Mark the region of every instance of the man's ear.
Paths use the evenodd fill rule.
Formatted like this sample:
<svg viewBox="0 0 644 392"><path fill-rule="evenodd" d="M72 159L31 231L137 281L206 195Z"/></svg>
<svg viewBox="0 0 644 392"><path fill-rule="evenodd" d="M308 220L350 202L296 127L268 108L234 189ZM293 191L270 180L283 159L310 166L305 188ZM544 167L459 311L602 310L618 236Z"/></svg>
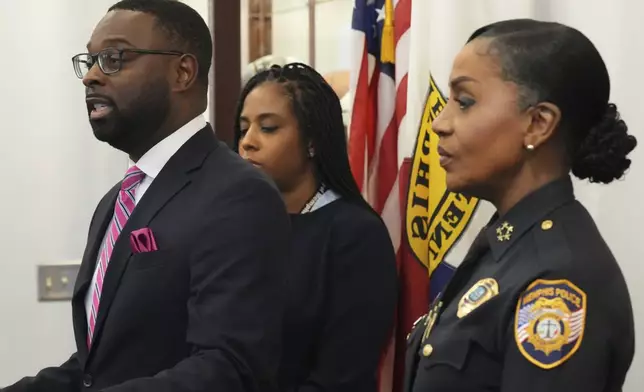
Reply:
<svg viewBox="0 0 644 392"><path fill-rule="evenodd" d="M554 136L554 134L561 120L561 110L555 105L548 102L543 102L529 108L530 121L524 136L524 146L530 150L536 149Z"/></svg>
<svg viewBox="0 0 644 392"><path fill-rule="evenodd" d="M183 54L178 60L174 69L173 91L184 91L189 89L197 80L199 71L199 67L196 57L190 54Z"/></svg>

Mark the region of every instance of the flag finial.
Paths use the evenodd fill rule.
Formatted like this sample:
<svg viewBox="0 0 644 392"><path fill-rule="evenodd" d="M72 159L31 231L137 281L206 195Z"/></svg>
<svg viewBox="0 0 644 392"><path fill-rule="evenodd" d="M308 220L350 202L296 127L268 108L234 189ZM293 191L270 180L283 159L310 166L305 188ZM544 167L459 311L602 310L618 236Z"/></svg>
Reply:
<svg viewBox="0 0 644 392"><path fill-rule="evenodd" d="M395 49L394 26L394 13L393 0L385 0L385 17L381 41L381 62L395 63Z"/></svg>

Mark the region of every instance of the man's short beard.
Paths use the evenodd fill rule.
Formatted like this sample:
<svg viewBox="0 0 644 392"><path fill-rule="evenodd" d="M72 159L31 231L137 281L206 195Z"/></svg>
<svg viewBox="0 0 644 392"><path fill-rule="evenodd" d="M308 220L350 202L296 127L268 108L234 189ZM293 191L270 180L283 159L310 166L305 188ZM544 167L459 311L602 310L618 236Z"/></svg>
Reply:
<svg viewBox="0 0 644 392"><path fill-rule="evenodd" d="M159 81L155 83L149 83L141 89L142 93L130 102L126 109L122 110L114 106L111 113L104 119L90 121L95 137L99 140L107 143L113 147L130 155L145 152L160 140L157 140L159 130L168 117L170 108L169 89L165 81Z"/></svg>

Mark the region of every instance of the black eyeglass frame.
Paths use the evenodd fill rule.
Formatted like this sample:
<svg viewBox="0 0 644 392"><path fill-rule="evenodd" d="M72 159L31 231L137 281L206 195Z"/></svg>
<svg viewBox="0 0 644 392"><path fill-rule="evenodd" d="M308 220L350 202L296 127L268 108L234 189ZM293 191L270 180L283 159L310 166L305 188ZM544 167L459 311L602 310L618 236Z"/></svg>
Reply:
<svg viewBox="0 0 644 392"><path fill-rule="evenodd" d="M122 49L108 48L95 53L80 53L72 57L72 61L75 73L79 79L83 79L84 75L80 69L80 62L78 59L82 56L88 56L92 61L91 67L88 68L88 72L95 64L98 64L100 70L106 75L111 75L120 72L123 66L123 55L126 53L130 53L158 55L182 56L188 54L183 52L177 51L151 50L145 49ZM103 57L100 55L107 52L118 52L119 57L118 60L118 67L114 70L106 71L103 65Z"/></svg>

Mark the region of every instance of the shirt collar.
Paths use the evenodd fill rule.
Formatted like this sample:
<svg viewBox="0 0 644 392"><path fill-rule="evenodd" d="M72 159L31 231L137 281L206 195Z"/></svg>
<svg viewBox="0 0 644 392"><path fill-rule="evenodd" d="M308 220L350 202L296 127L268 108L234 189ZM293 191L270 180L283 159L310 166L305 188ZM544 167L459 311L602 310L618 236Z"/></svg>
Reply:
<svg viewBox="0 0 644 392"><path fill-rule="evenodd" d="M565 178L559 179L545 185L522 199L503 216L494 215L485 230L495 261L500 261L505 252L527 232L533 225L559 207L575 199L572 184L570 177L566 176Z"/></svg>
<svg viewBox="0 0 644 392"><path fill-rule="evenodd" d="M129 167L135 165L149 177L153 179L157 177L161 170L174 154L193 136L207 125L206 121L203 115L199 115L174 132L158 143L145 153L136 163L129 159Z"/></svg>

